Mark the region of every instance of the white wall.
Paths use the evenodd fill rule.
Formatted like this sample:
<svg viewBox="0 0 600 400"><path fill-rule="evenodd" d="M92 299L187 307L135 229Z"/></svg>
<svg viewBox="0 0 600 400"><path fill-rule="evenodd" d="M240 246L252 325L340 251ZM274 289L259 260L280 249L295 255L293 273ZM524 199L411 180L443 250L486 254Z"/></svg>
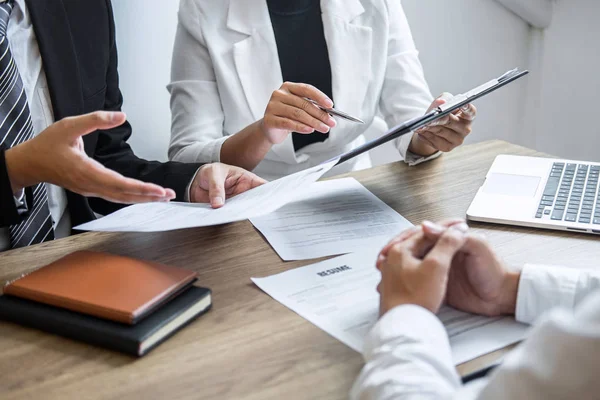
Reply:
<svg viewBox="0 0 600 400"><path fill-rule="evenodd" d="M553 0L496 0L518 15L534 27L539 28L546 28L551 24L552 16Z"/></svg>
<svg viewBox="0 0 600 400"><path fill-rule="evenodd" d="M529 24L493 0L454 0L450 1L430 0L402 0L409 21L431 91L436 96L446 91L456 94L464 92L516 67L526 68L528 63L529 41ZM518 142L522 124L527 82L525 81L507 87L476 103L479 113L474 132L466 141L470 143L498 138L513 142ZM397 160L397 152L390 146L384 146L373 151L375 160L379 163Z"/></svg>
<svg viewBox="0 0 600 400"><path fill-rule="evenodd" d="M166 161L170 132L170 118L169 97L166 87L169 81L172 51L177 23L178 0L113 0L113 5L116 23L119 58L120 85L125 99L124 110L133 126L133 135L129 142L139 157Z"/></svg>
<svg viewBox="0 0 600 400"><path fill-rule="evenodd" d="M444 91L458 93L469 89L516 66L527 67L529 26L494 0L404 0L403 4L408 15L432 92L438 94ZM170 122L169 99L165 87L169 79L171 52L176 26L177 0L113 0L117 29L117 40L119 45L121 86L125 99L124 107L134 127L134 133L130 143L140 156L153 159L165 160L169 138ZM478 103L480 114L470 142L498 138L519 142L526 85L520 84L505 89ZM397 153L390 147L378 150L376 160L380 163L397 159Z"/></svg>
<svg viewBox="0 0 600 400"><path fill-rule="evenodd" d="M539 107L531 109L528 116L533 119L535 147L539 150L562 157L585 160L600 161L600 130L598 122L600 98L600 2L596 0L560 0L555 4L552 25L544 32L542 83L540 92L532 95L537 96Z"/></svg>

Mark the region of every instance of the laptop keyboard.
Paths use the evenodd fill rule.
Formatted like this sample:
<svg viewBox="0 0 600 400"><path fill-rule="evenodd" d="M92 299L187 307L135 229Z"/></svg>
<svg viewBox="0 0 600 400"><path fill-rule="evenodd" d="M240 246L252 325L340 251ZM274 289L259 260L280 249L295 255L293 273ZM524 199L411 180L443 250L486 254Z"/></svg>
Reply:
<svg viewBox="0 0 600 400"><path fill-rule="evenodd" d="M542 198L535 217L540 220L546 216L555 221L577 222L587 224L600 225L600 194L598 190L599 186L600 166L570 163L562 163L558 162L553 164Z"/></svg>

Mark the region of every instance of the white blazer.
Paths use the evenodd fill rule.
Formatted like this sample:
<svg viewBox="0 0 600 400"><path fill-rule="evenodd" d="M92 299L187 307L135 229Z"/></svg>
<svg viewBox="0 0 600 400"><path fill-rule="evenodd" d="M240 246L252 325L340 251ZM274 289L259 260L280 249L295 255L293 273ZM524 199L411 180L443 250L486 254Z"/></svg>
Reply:
<svg viewBox="0 0 600 400"><path fill-rule="evenodd" d="M179 21L172 64L172 82L167 86L171 94L172 132L169 154L170 160L207 163L220 161L221 145L227 138L263 117L272 92L280 87L283 81L274 34L265 0L180 0ZM282 143L274 146L254 172L269 180L311 167L365 143L364 133L371 127L376 115L381 115L389 127L424 113L433 100L426 82L410 30L400 0L321 0L323 24L331 64L333 99L337 108L366 121L364 126L340 120L325 142L312 144L295 153L291 135ZM371 166L367 155L341 165L332 173L339 173ZM422 160L406 154L412 135L407 135L395 142L403 159L415 163Z"/></svg>

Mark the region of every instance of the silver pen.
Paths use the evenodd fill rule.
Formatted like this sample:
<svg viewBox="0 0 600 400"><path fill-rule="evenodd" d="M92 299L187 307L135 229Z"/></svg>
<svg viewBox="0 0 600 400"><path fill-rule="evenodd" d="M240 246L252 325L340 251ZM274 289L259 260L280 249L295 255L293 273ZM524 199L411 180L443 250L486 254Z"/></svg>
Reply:
<svg viewBox="0 0 600 400"><path fill-rule="evenodd" d="M357 123L364 124L364 121L360 120L334 108L327 108L322 106L315 101L311 99L307 98L303 98L307 101L313 104L323 111L327 112L327 113L347 120L353 122Z"/></svg>

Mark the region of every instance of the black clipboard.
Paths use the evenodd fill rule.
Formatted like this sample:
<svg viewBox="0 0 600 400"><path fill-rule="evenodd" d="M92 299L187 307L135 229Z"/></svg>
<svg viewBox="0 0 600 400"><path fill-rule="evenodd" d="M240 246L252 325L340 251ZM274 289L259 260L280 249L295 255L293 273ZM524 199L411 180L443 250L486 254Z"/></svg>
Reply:
<svg viewBox="0 0 600 400"><path fill-rule="evenodd" d="M505 86L529 74L527 70L521 71L517 68L506 73L500 77L492 80L464 94L457 95L449 102L422 116L412 119L393 128L380 137L362 145L357 148L339 156L339 160L336 165L338 165L388 142L413 131L452 113L460 108Z"/></svg>

